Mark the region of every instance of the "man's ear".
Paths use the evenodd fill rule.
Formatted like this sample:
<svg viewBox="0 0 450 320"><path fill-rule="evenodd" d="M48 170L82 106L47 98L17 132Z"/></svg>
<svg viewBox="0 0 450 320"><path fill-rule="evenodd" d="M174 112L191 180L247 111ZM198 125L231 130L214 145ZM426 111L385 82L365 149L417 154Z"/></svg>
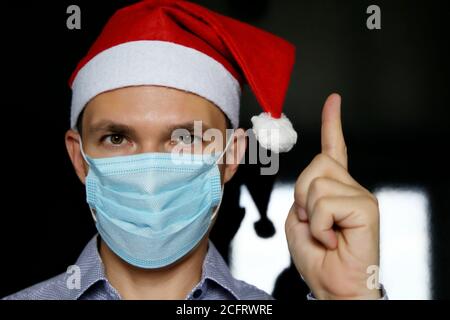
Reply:
<svg viewBox="0 0 450 320"><path fill-rule="evenodd" d="M80 148L80 142L79 142L81 138L79 133L71 129L66 132L65 137L65 142L67 150L73 166L77 175L83 184L85 183L85 179L88 171L88 167L85 161L82 156Z"/></svg>
<svg viewBox="0 0 450 320"><path fill-rule="evenodd" d="M246 134L244 130L239 128L234 131L233 140L229 147L229 149L226 154L224 168L223 183L227 182L233 177L237 170L241 161L245 155L245 151L247 146Z"/></svg>

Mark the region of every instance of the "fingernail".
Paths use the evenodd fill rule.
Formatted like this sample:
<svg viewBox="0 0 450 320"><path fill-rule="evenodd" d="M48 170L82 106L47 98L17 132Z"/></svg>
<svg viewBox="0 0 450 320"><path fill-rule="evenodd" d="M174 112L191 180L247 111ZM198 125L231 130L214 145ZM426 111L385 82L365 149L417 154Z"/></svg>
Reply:
<svg viewBox="0 0 450 320"><path fill-rule="evenodd" d="M298 215L300 220L303 221L307 221L308 219L307 214L304 208L300 207L298 209Z"/></svg>

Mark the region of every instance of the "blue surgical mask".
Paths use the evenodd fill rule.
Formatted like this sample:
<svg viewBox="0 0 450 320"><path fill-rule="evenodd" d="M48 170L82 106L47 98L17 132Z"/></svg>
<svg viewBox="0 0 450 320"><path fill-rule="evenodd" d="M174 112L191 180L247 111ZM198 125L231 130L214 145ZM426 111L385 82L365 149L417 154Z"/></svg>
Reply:
<svg viewBox="0 0 450 320"><path fill-rule="evenodd" d="M165 267L175 262L192 251L207 233L218 210L222 196L222 189L219 169L217 163L225 151L219 156L200 154L149 153L105 158L90 158L84 154L81 146L82 154L89 166L89 170L86 180L87 201L93 214L99 234L111 250L128 263L137 267L149 269Z"/></svg>

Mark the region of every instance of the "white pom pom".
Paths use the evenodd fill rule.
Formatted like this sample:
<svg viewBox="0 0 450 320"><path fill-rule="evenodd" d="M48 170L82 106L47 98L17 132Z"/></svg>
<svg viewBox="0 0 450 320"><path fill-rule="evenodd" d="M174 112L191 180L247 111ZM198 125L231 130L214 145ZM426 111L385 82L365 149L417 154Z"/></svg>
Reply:
<svg viewBox="0 0 450 320"><path fill-rule="evenodd" d="M257 116L253 116L251 120L253 124L253 130L258 141L263 147L277 153L290 151L297 141L297 134L288 118L283 113L279 119L271 117L269 113L263 112Z"/></svg>

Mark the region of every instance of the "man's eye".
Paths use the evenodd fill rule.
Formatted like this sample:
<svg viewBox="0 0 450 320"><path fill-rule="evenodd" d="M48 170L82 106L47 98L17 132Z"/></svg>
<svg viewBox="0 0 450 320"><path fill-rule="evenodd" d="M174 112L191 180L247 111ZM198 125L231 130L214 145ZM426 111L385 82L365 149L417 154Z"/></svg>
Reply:
<svg viewBox="0 0 450 320"><path fill-rule="evenodd" d="M202 138L194 135L192 134L185 134L177 137L176 138L175 142L181 144L181 145L185 145L187 146L195 144L200 143L202 142Z"/></svg>
<svg viewBox="0 0 450 320"><path fill-rule="evenodd" d="M121 145L124 141L124 136L119 134L114 134L106 137L105 141L110 144L115 145Z"/></svg>

